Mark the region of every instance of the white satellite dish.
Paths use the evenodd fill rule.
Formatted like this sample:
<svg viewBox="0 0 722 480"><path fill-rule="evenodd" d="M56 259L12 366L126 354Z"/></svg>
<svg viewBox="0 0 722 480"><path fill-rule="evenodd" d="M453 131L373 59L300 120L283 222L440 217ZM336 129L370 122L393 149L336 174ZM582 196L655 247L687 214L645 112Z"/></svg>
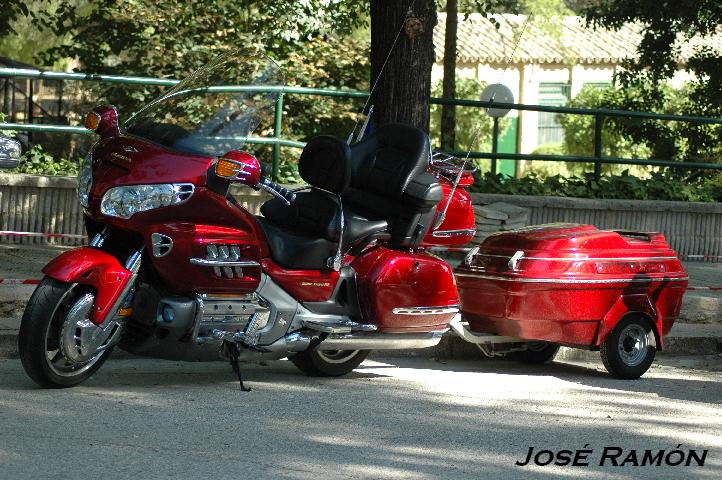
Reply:
<svg viewBox="0 0 722 480"><path fill-rule="evenodd" d="M481 94L481 101L487 102L491 101L499 103L514 103L514 98L510 89L502 84L498 83L488 85ZM488 114L493 117L504 117L509 112L510 108L499 108L489 107L485 109Z"/></svg>

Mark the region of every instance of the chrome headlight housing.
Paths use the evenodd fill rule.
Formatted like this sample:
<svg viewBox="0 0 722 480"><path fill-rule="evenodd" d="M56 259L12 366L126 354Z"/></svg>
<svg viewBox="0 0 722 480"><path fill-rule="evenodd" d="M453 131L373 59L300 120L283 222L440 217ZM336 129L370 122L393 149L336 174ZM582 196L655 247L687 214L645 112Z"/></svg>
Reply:
<svg viewBox="0 0 722 480"><path fill-rule="evenodd" d="M78 195L79 201L83 207L88 208L89 206L89 197L92 186L92 157L91 153L88 153L83 160L80 167L78 175Z"/></svg>
<svg viewBox="0 0 722 480"><path fill-rule="evenodd" d="M177 184L134 185L110 188L104 195L101 204L101 214L126 219L137 213L168 206L180 204L188 200L194 194L194 185L189 183Z"/></svg>

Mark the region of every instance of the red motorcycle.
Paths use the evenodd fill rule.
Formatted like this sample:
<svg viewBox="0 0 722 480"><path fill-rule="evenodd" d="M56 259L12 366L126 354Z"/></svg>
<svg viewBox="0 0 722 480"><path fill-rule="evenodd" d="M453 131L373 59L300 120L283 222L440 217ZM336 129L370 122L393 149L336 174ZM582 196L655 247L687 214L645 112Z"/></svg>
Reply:
<svg viewBox="0 0 722 480"><path fill-rule="evenodd" d="M270 116L283 86L279 67L265 56L228 53L205 66L121 124L115 107L99 107L89 113L85 124L101 137L83 162L79 176L79 200L84 209L89 245L61 254L43 269L45 276L28 303L20 327L19 348L23 366L30 377L42 387L67 387L79 384L100 368L115 346L134 354L177 360L228 359L242 382L238 361L288 358L306 375L341 376L356 368L372 350L421 348L436 345L459 309L459 297L451 266L427 251L427 246L468 244L475 232L474 211L466 188L474 178L452 159L432 157L428 136L418 129L400 124L385 125L352 146L330 135L310 139L298 160L300 175L310 186L292 192L268 179L255 156L239 149L255 140L249 135ZM264 190L274 197L262 205L260 217L247 212L228 192L233 183Z"/></svg>

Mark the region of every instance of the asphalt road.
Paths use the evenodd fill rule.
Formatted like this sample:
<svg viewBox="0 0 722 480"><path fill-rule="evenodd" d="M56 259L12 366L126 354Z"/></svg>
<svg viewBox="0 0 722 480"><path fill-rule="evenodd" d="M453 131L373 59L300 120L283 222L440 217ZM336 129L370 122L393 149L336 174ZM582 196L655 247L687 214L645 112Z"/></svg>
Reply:
<svg viewBox="0 0 722 480"><path fill-rule="evenodd" d="M141 359L112 359L82 387L59 391L38 390L24 375L18 360L0 360L0 479L157 478L315 478L521 478L722 478L722 357L667 358L638 381L611 380L599 365L559 363L534 368L505 361L452 361L441 363L426 358L378 358L366 361L355 373L340 379L303 378L287 360L244 368L253 392L241 393L228 366L222 363L195 364ZM645 449L673 451L680 443L683 451L709 449L704 466L618 467L598 465L604 446L637 449L640 460ZM581 450L587 445L592 451L589 467L517 466L530 448Z"/></svg>

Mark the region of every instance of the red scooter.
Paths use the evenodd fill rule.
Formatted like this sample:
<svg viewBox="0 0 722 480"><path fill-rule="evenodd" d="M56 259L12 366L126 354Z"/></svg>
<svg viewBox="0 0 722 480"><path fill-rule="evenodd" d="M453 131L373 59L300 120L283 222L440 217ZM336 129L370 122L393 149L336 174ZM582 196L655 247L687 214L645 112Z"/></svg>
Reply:
<svg viewBox="0 0 722 480"><path fill-rule="evenodd" d="M299 172L309 188L291 191L269 180L256 157L239 149L260 139L249 135L271 115L283 85L279 67L265 56L228 53L205 66L121 124L115 107L99 107L88 114L85 125L101 137L81 165L78 192L85 216L90 245L60 254L43 269L45 276L28 303L20 326L19 349L25 371L42 387L67 387L79 384L100 368L115 346L134 354L179 360L227 359L241 378L238 361L289 358L304 374L335 377L353 371L372 350L421 348L436 345L459 310L459 298L451 266L425 250L428 246L468 244L475 234L474 210L467 190L474 178L452 159L432 157L428 136L416 128L400 124L384 125L353 145L328 135L310 139L299 159ZM264 190L274 196L261 207L262 217L247 212L228 192L233 183Z"/></svg>

